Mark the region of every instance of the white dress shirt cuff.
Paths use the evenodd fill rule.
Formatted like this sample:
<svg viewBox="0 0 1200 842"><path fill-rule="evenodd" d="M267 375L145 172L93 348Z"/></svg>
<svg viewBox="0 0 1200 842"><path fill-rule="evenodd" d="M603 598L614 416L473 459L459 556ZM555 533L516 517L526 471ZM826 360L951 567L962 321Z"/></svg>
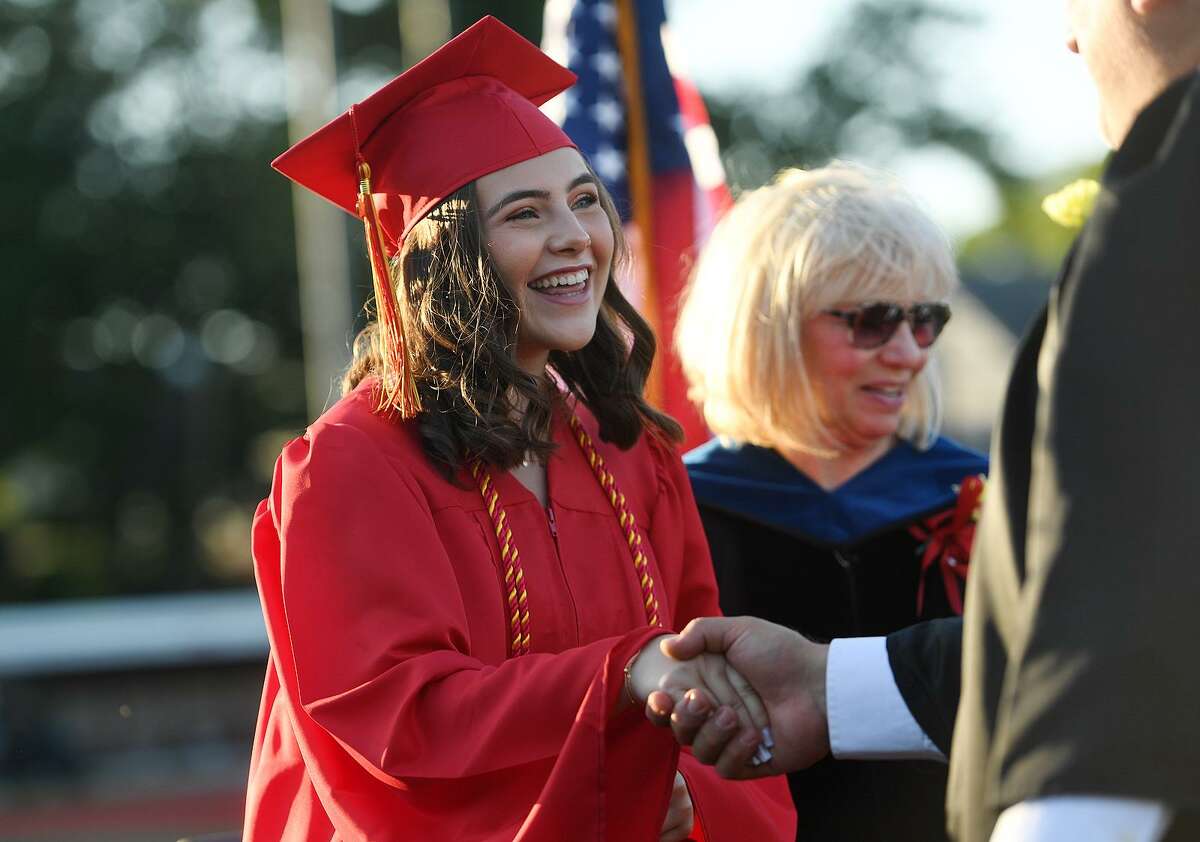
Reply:
<svg viewBox="0 0 1200 842"><path fill-rule="evenodd" d="M1091 842L1157 842L1165 832L1172 818L1171 812L1160 803L1126 798L1090 796L1049 796L1019 803L1003 810L990 838L992 842L1061 842L1065 840L1087 840Z"/></svg>
<svg viewBox="0 0 1200 842"><path fill-rule="evenodd" d="M831 752L838 759L870 760L875 759L919 759L946 760L914 719L896 685L886 650L886 637L836 639L831 642L828 654L826 677L827 712Z"/></svg>

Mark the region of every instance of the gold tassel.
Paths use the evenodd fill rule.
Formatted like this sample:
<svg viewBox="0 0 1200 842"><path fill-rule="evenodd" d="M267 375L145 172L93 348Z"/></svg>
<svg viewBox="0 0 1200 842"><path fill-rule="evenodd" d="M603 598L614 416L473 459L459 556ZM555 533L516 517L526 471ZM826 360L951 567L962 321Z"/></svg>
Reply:
<svg viewBox="0 0 1200 842"><path fill-rule="evenodd" d="M387 265L385 239L372 198L369 165L361 159L358 164L359 180L359 215L363 219L373 278L374 292L377 308L377 320L382 336L387 366L396 376L383 384L386 404L398 411L402 418L414 417L421 408L408 350L408 344L402 312L395 298Z"/></svg>

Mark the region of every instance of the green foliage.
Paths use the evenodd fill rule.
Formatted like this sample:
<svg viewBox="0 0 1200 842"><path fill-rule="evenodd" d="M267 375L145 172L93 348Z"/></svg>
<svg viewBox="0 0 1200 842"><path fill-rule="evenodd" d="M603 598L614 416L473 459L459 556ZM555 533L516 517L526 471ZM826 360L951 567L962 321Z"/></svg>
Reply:
<svg viewBox="0 0 1200 842"><path fill-rule="evenodd" d="M0 602L247 584L250 575L248 527L255 504L265 495L278 446L306 424L290 192L286 181L269 170L268 162L286 146L278 3L256 0L0 0L0 267L0 352L10 362L0 423ZM995 160L987 131L944 108L933 95L940 70L930 62L929 38L970 22L919 0L862 0L850 7L822 53L779 93L744 92L709 106L735 184L755 187L784 164L820 164L871 139L910 149L935 142L959 150L995 177L1010 211L1004 224L966 244L966 257L981 260L1015 241L1032 249L1040 266L1057 258L1070 235L1039 216L1040 197L1062 183L1026 187ZM360 93L403 69L395 4L386 2L363 15L333 13L340 79ZM541 31L541 0L458 0L449 6L456 32L490 10L536 42ZM347 217L356 292L370 288L359 232Z"/></svg>
<svg viewBox="0 0 1200 842"><path fill-rule="evenodd" d="M841 10L841 20L813 58L787 84L772 92L739 91L728 97L710 99L709 110L731 181L737 188L753 188L767 181L776 171L787 166L819 166L836 157L855 157L858 150L868 146L876 152L917 148L937 143L963 153L995 178L1008 178L1008 172L992 152L992 137L984 127L947 108L937 97L939 75L944 71L936 65L930 45L955 36L975 22L971 16L922 0L860 0Z"/></svg>
<svg viewBox="0 0 1200 842"><path fill-rule="evenodd" d="M740 90L709 98L708 105L729 180L736 190L758 187L780 169L789 166L819 166L834 158L861 159L864 153L877 160L902 151L936 147L950 148L978 166L993 181L1001 200L1000 222L960 244L960 264L965 275L983 282L1051 280L1076 233L1052 223L1041 209L1042 198L1078 176L1098 177L1099 164L1081 172L1067 172L1032 181L1012 171L997 153L995 136L984 124L946 106L939 96L939 84L946 70L936 64L942 53L935 45L954 39L978 22L971 16L925 0L860 0L843 8L840 21L812 58L787 83L772 91Z"/></svg>
<svg viewBox="0 0 1200 842"><path fill-rule="evenodd" d="M255 506L268 490L272 462L283 440L303 430L306 415L289 186L267 164L286 144L278 3L247 0L0 0L0 229L0 267L0 350L10 362L0 423L0 602L241 585L250 580L249 523ZM401 68L395 5L387 3L361 16L333 13L341 77L383 81ZM540 32L540 1L503 3L505 18ZM367 289L365 261L355 259L356 289ZM461 26L467 4L450 7Z"/></svg>
<svg viewBox="0 0 1200 842"><path fill-rule="evenodd" d="M960 257L964 263L986 272L989 266L1005 265L1010 269L997 274L1012 274L1017 265L1026 275L1051 279L1078 232L1052 222L1041 207L1044 198L1077 178L1099 179L1101 165L1097 164L1087 168L1060 172L1035 180L1009 179L1001 182L1002 217L996 225L971 237L960 245Z"/></svg>

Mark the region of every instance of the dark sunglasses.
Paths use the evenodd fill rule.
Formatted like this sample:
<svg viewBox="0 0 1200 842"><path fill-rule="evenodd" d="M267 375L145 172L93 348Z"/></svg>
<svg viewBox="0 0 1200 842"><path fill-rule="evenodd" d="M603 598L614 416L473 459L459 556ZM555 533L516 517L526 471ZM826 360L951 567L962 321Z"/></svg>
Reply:
<svg viewBox="0 0 1200 842"><path fill-rule="evenodd" d="M890 341L903 321L908 321L916 344L922 348L928 348L934 343L952 315L949 305L939 302L918 303L906 308L896 303L884 302L872 302L850 310L826 309L824 313L843 320L850 329L850 341L855 348L872 349L880 347Z"/></svg>

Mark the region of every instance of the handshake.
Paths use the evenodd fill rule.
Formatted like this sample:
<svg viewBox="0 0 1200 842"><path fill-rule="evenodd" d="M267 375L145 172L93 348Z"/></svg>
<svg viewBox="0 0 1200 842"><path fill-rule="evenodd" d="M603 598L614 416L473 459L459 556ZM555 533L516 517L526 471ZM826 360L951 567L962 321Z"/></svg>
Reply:
<svg viewBox="0 0 1200 842"><path fill-rule="evenodd" d="M825 669L828 646L811 642L794 631L753 617L694 619L679 635L664 635L650 641L632 661L627 672L629 692L654 724L671 728L680 744L691 747L696 758L730 779L753 779L809 767L830 751L825 700Z"/></svg>

